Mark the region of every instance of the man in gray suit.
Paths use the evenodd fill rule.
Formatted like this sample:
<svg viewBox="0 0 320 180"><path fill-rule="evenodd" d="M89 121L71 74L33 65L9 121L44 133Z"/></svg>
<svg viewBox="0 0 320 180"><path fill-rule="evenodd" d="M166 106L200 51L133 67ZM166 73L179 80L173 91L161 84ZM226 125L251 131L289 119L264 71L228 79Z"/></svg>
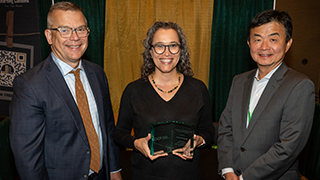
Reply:
<svg viewBox="0 0 320 180"><path fill-rule="evenodd" d="M218 149L219 173L224 176L226 180L242 179L247 180L293 180L300 179L298 167L298 156L306 144L311 130L315 104L314 89L314 84L306 76L287 67L283 60L292 43L292 22L290 16L285 12L281 12L272 10L268 10L260 13L252 20L248 27L247 36L247 40L252 58L257 64L258 68L242 74L235 76L230 91L226 107L220 118L219 126Z"/></svg>
<svg viewBox="0 0 320 180"><path fill-rule="evenodd" d="M87 25L87 21L80 7L70 2L60 2L53 5L50 10L47 19L48 27L45 31L46 38L51 47L52 51L48 58L14 80L14 95L10 107L10 117L11 121L10 134L10 141L18 172L22 180L78 180L82 179L97 180L122 179L120 174L121 166L119 150L113 140L112 135L114 128L114 120L107 80L103 69L97 65L81 58L88 46L88 38L90 31Z"/></svg>

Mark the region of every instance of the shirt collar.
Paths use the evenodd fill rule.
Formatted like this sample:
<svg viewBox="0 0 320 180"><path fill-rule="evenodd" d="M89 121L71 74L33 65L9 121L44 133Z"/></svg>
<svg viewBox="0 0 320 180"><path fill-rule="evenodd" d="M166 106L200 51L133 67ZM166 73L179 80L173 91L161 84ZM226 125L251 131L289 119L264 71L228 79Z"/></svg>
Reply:
<svg viewBox="0 0 320 180"><path fill-rule="evenodd" d="M64 76L68 75L70 71L75 70L79 68L81 70L83 70L82 61L81 59L78 66L78 67L74 69L75 68L73 68L69 65L63 61L57 58L53 52L51 52L51 55L53 60L58 67L63 76Z"/></svg>
<svg viewBox="0 0 320 180"><path fill-rule="evenodd" d="M259 73L259 69L257 68L255 76L255 79L258 81L265 80L263 79L269 80L276 70L280 67L283 62L282 61L279 65L269 72L266 76L261 79L258 78Z"/></svg>

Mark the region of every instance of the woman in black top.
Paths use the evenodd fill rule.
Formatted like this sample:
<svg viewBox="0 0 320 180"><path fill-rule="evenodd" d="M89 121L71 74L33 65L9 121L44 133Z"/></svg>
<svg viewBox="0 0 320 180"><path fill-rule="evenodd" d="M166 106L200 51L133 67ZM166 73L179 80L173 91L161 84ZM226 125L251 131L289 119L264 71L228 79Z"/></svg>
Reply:
<svg viewBox="0 0 320 180"><path fill-rule="evenodd" d="M193 74L189 60L189 55L186 43L186 40L181 28L175 23L159 21L154 23L148 31L143 43L145 48L143 55L144 63L141 69L142 73L142 78L130 83L126 88L123 93L120 106L118 122L114 134L114 138L116 142L126 147L133 148L134 152L131 161L132 179L147 180L173 180L186 179L195 180L200 178L199 161L200 157L200 153L196 148L193 156L182 155L177 153L169 154L150 155L150 150L147 143L150 139L150 124L153 123L167 121L177 121L195 124L194 146L197 147L210 143L213 138L214 134L209 94L205 85L202 81L192 78ZM131 136L132 126L134 130L135 137Z"/></svg>

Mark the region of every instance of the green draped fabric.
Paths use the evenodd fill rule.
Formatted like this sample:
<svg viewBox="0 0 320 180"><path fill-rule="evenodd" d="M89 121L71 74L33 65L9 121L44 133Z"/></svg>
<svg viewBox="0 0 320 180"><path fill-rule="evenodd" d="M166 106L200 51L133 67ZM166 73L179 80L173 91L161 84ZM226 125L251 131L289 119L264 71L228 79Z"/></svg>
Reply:
<svg viewBox="0 0 320 180"><path fill-rule="evenodd" d="M12 153L9 140L9 132L10 120L11 119L7 118L0 122L0 162L1 160L0 167L0 180L11 180L15 179L18 175L17 171L15 166L13 153Z"/></svg>
<svg viewBox="0 0 320 180"><path fill-rule="evenodd" d="M225 107L233 77L237 74L247 71L256 67L250 56L248 46L246 42L247 37L246 36L247 27L249 23L257 13L267 9L272 9L273 5L273 0L215 0L214 4L212 31L211 52L210 65L209 90L212 104L214 121L218 122L220 115Z"/></svg>
<svg viewBox="0 0 320 180"><path fill-rule="evenodd" d="M316 180L320 179L320 130L319 132L320 126L320 104L316 104L313 124L309 139L305 148L301 154L299 160L300 160L299 165L299 167L300 173L306 177L311 180Z"/></svg>
<svg viewBox="0 0 320 180"><path fill-rule="evenodd" d="M90 1L86 0L68 0L73 2L82 7L84 15L86 16L90 30L89 40L89 44L88 48L83 57L83 58L95 63L103 67L104 57L104 40L105 18L105 0L94 0ZM44 30L46 29L47 23L46 24L47 15L51 6L51 0L38 0L39 17L40 25L41 38L42 50L42 54L43 58L47 57L51 51L50 47L48 44L44 35ZM60 1L62 0L55 0L55 3Z"/></svg>

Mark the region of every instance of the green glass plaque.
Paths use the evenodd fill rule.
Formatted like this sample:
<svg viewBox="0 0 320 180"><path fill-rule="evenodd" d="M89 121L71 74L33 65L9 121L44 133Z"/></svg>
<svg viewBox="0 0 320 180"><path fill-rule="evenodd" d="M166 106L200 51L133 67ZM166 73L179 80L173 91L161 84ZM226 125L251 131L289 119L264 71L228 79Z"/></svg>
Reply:
<svg viewBox="0 0 320 180"><path fill-rule="evenodd" d="M193 156L194 144L194 124L187 123L176 121L165 121L167 122L151 123L151 140L149 141L150 153L151 155L155 155L163 153L178 153L183 154L189 156Z"/></svg>

